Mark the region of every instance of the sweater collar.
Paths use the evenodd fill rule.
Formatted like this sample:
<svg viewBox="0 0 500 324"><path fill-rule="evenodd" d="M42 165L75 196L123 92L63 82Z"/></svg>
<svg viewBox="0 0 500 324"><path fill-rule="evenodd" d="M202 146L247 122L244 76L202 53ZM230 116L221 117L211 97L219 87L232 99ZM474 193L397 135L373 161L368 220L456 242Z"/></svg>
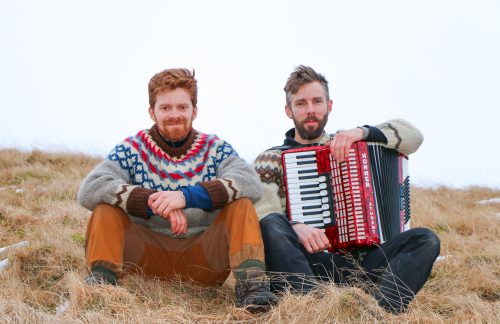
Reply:
<svg viewBox="0 0 500 324"><path fill-rule="evenodd" d="M187 138L181 141L177 142L172 142L165 139L161 134L156 124L155 124L149 129L149 133L156 144L167 154L171 157L179 158L187 153L191 148L198 134L198 132L193 128L187 137Z"/></svg>
<svg viewBox="0 0 500 324"><path fill-rule="evenodd" d="M325 132L323 132L323 134L320 139L316 142L312 144L302 144L296 141L295 138L295 128L292 128L285 133L285 136L284 145L293 147L304 146L302 147L312 146L323 145L328 142L331 138L331 136Z"/></svg>

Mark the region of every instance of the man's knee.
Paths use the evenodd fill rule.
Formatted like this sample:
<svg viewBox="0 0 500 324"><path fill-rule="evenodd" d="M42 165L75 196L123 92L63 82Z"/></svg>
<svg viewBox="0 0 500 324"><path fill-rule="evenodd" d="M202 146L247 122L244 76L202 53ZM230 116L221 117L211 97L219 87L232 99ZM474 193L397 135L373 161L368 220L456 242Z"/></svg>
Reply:
<svg viewBox="0 0 500 324"><path fill-rule="evenodd" d="M233 204L238 206L242 208L246 208L250 207L254 208L253 207L252 201L248 198L244 197L240 197L242 198L239 198L230 203L231 205Z"/></svg>
<svg viewBox="0 0 500 324"><path fill-rule="evenodd" d="M260 223L261 231L269 234L270 235L277 234L281 232L288 231L292 229L290 224L288 220L284 215L277 213L273 213L261 218Z"/></svg>
<svg viewBox="0 0 500 324"><path fill-rule="evenodd" d="M440 252L440 241L438 237L434 232L429 229L425 228L415 228L411 230L420 243L425 246L429 253L432 253L437 258Z"/></svg>
<svg viewBox="0 0 500 324"><path fill-rule="evenodd" d="M114 222L123 222L127 223L130 222L127 215L121 208L107 204L99 204L93 209L92 216L89 222L93 223L96 222L100 223L105 222L103 223Z"/></svg>

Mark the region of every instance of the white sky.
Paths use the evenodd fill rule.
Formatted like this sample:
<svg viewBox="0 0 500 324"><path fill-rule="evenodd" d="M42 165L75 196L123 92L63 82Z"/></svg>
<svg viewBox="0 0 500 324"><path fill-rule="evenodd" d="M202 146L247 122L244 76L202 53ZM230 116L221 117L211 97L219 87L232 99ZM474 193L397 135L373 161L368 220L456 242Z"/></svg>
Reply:
<svg viewBox="0 0 500 324"><path fill-rule="evenodd" d="M365 124L373 125L395 117L405 118L422 130L426 139L418 152L411 156L410 171L414 184L425 186L442 184L455 187L478 185L500 188L498 124L500 115L500 5L498 1L439 1L435 0L401 1L93 1L73 0L15 1L0 0L0 147L35 148L83 152L104 155L118 142L139 130L151 126L147 111L147 83L153 74L165 68L178 67L195 68L199 86L198 118L194 127L228 140L249 163L264 149L282 143L284 132L294 125L284 114L284 84L289 74L299 64L308 65L327 76L335 106L326 129L331 132Z"/></svg>

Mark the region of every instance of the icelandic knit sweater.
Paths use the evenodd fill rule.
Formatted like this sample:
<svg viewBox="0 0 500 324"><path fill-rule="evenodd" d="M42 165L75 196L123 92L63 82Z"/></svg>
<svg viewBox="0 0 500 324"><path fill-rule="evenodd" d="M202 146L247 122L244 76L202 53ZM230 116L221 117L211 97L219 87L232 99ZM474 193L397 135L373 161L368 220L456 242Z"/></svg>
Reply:
<svg viewBox="0 0 500 324"><path fill-rule="evenodd" d="M259 219L260 219L272 213L278 213L286 216L286 196L281 156L282 152L282 147L275 147L265 151L258 156L254 162L254 166L259 176L263 186L263 197L255 205ZM365 141L376 142L381 142L385 147L396 150L401 153L407 155L415 152L423 142L423 136L421 132L408 122L402 119L393 119L374 127L367 126L370 130L369 134ZM294 140L294 128L287 132L283 146L289 148L295 148L303 146L322 145L333 139L335 135L324 133L317 143L309 145L302 145Z"/></svg>
<svg viewBox="0 0 500 324"><path fill-rule="evenodd" d="M195 236L207 229L223 206L241 197L246 197L255 202L261 197L262 189L259 179L252 167L240 157L230 144L214 135L209 135L193 130L183 145L175 148L168 145L155 124L151 129L139 131L136 135L127 138L113 149L104 160L91 171L82 183L78 195L79 204L92 211L99 203L106 203L119 207L125 211L134 222L142 224L152 230L173 237L169 221L157 215L152 215L147 202L150 195L158 191L172 191L191 186L200 185L207 191L212 207L210 211L197 208L184 208L188 224L187 232L184 237Z"/></svg>

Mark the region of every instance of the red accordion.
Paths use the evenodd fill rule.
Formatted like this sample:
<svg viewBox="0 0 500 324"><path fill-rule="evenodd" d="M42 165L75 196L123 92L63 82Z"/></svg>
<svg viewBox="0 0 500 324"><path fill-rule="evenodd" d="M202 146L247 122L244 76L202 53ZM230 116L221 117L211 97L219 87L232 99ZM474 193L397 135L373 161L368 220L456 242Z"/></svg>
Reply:
<svg viewBox="0 0 500 324"><path fill-rule="evenodd" d="M357 142L352 145L346 162L338 163L333 160L329 148L322 146L300 148L283 151L282 157L287 203L288 216L291 221L298 221L319 228L324 228L332 247L329 251L361 249L380 244L410 228L410 188L408 172L408 158L394 150L388 149L377 143Z"/></svg>

